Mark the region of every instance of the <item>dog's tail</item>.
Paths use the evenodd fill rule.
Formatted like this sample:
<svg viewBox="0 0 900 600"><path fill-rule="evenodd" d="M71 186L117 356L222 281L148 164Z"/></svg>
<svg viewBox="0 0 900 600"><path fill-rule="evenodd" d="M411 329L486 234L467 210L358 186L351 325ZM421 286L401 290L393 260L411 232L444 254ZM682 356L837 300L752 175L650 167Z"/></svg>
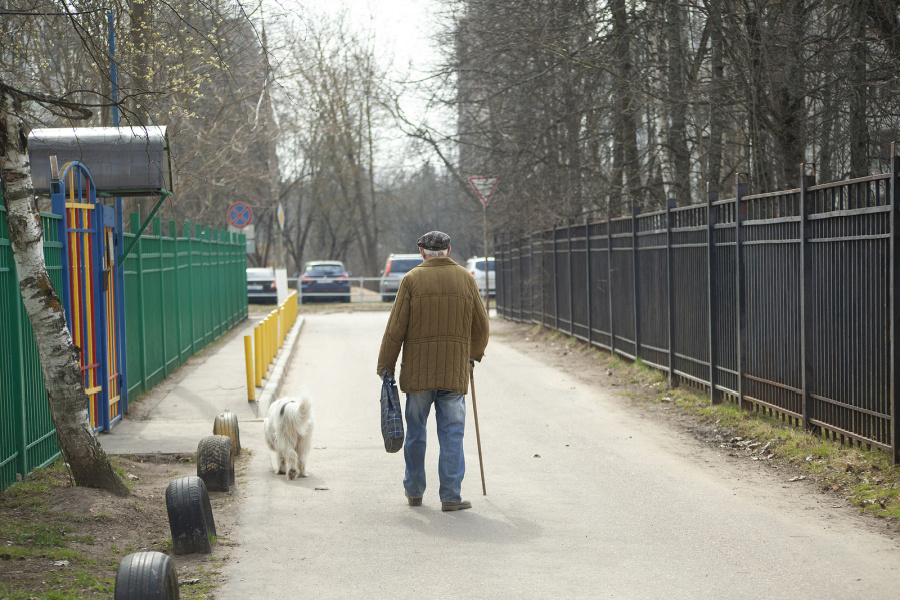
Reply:
<svg viewBox="0 0 900 600"><path fill-rule="evenodd" d="M307 434L311 430L314 419L311 397L305 393L282 406L283 415L282 426L296 432L301 435Z"/></svg>

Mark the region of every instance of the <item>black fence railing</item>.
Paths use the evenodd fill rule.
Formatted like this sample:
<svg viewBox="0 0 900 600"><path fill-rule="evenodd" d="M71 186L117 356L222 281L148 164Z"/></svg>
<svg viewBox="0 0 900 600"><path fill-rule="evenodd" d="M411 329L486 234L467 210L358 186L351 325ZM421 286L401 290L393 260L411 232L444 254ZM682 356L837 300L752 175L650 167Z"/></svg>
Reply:
<svg viewBox="0 0 900 600"><path fill-rule="evenodd" d="M676 207L671 199L665 211L555 228L522 238L496 242L498 315L511 320L543 324L624 357L640 361L667 372L672 383L689 382L708 388L714 403L728 395L741 406L765 411L842 441L853 441L885 449L900 463L897 379L900 274L895 267L900 238L898 214L898 157L893 158L892 173L819 185L808 175L797 189L750 196L746 182L738 184L734 198L720 200L718 192L709 191L706 204Z"/></svg>

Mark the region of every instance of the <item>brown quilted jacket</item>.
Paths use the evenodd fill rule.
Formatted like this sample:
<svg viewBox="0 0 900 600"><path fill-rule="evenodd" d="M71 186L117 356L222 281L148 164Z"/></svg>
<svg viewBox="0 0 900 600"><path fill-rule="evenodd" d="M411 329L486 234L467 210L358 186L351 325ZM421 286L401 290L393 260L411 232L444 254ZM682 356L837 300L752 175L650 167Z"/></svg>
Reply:
<svg viewBox="0 0 900 600"><path fill-rule="evenodd" d="M408 393L430 390L447 390L467 394L470 358L478 361L482 359L489 335L488 319L475 280L466 269L449 258L433 258L425 261L403 277L384 334L379 355L377 371L379 375L385 367L393 374L402 345L402 357L399 381L401 391Z"/></svg>

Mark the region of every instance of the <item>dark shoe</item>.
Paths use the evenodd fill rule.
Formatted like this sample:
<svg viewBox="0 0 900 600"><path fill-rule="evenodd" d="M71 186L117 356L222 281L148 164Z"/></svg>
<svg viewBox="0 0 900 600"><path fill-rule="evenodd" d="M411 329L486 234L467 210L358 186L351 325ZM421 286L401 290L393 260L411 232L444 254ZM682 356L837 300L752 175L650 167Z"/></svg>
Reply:
<svg viewBox="0 0 900 600"><path fill-rule="evenodd" d="M422 505L422 497L410 497L409 493L405 492L406 498L407 496L409 506L417 507Z"/></svg>
<svg viewBox="0 0 900 600"><path fill-rule="evenodd" d="M442 502L442 511L454 511L463 510L471 508L471 503L468 501L463 500L456 502Z"/></svg>

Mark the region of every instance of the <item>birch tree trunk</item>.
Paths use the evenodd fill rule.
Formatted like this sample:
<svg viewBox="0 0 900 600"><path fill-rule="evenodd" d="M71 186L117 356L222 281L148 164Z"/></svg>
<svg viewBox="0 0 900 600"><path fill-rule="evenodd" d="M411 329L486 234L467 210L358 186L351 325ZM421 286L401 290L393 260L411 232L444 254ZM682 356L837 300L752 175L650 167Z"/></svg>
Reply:
<svg viewBox="0 0 900 600"><path fill-rule="evenodd" d="M122 496L128 495L128 490L113 468L108 457L90 431L87 398L74 345L66 323L63 306L50 281L44 260L40 217L33 202L34 194L26 146L27 140L25 125L21 118L21 102L9 89L0 86L0 172L4 202L6 206L9 235L23 301L38 347L49 404L62 452L78 486L101 488Z"/></svg>

